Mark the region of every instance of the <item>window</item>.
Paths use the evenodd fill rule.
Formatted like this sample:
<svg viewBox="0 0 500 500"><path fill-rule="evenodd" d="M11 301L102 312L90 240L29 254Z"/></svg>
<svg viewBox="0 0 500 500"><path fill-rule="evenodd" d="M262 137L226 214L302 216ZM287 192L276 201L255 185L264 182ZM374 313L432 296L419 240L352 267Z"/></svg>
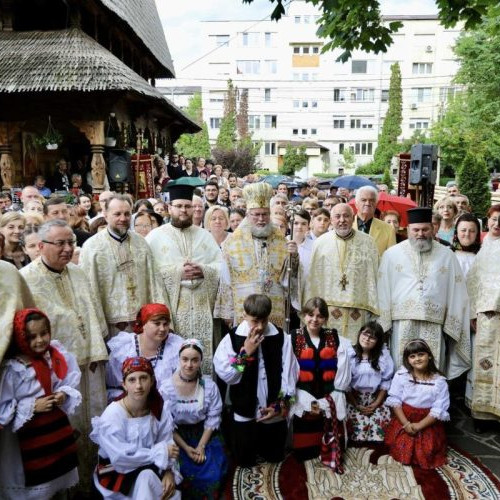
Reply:
<svg viewBox="0 0 500 500"><path fill-rule="evenodd" d="M302 50L304 51L301 53L305 54L309 54L310 48L309 46L304 46Z"/></svg>
<svg viewBox="0 0 500 500"><path fill-rule="evenodd" d="M298 129L293 129L292 132L293 135L298 135Z"/></svg>
<svg viewBox="0 0 500 500"><path fill-rule="evenodd" d="M293 49L293 53L296 54L300 54L300 47L298 46L294 46Z"/></svg>
<svg viewBox="0 0 500 500"><path fill-rule="evenodd" d="M276 128L277 126L277 115L264 115L264 127L267 128Z"/></svg>
<svg viewBox="0 0 500 500"><path fill-rule="evenodd" d="M300 79L300 74L298 73L293 73L293 80L295 81L299 81Z"/></svg>
<svg viewBox="0 0 500 500"><path fill-rule="evenodd" d="M218 102L224 102L225 91L209 91L209 102L213 103Z"/></svg>
<svg viewBox="0 0 500 500"><path fill-rule="evenodd" d="M300 24L301 18L300 16L295 16L294 19L295 24Z"/></svg>
<svg viewBox="0 0 500 500"><path fill-rule="evenodd" d="M300 106L300 101L298 100L293 100L293 107L295 108L299 108Z"/></svg>
<svg viewBox="0 0 500 500"><path fill-rule="evenodd" d="M271 102L271 89L269 88L265 88L264 91L264 102Z"/></svg>
<svg viewBox="0 0 500 500"><path fill-rule="evenodd" d="M218 129L220 128L221 118L217 117L218 118L210 118L210 128L213 129Z"/></svg>
<svg viewBox="0 0 500 500"><path fill-rule="evenodd" d="M310 16L308 15L304 15L303 17L303 21L305 24L309 24L310 22Z"/></svg>
<svg viewBox="0 0 500 500"><path fill-rule="evenodd" d="M367 89L359 88L357 89L352 89L351 92L351 101L356 102L373 102L374 100L374 89Z"/></svg>
<svg viewBox="0 0 500 500"><path fill-rule="evenodd" d="M428 129L429 127L429 120L427 119L411 119L410 121L409 128L412 129Z"/></svg>
<svg viewBox="0 0 500 500"><path fill-rule="evenodd" d="M212 38L214 39L216 47L229 46L229 42L230 36L228 35L213 35Z"/></svg>
<svg viewBox="0 0 500 500"><path fill-rule="evenodd" d="M306 136L307 134L307 129L301 129L301 132L303 136Z"/></svg>
<svg viewBox="0 0 500 500"><path fill-rule="evenodd" d="M333 93L334 97L333 98L334 102L345 102L346 100L346 91L345 89L335 88L333 89Z"/></svg>
<svg viewBox="0 0 500 500"><path fill-rule="evenodd" d="M315 46L316 47L312 47L312 53L315 54L319 54L319 47Z"/></svg>
<svg viewBox="0 0 500 500"><path fill-rule="evenodd" d="M431 88L414 88L413 91L414 98L417 103L427 102L431 100Z"/></svg>
<svg viewBox="0 0 500 500"><path fill-rule="evenodd" d="M313 100L312 102L311 100L311 107L313 108L317 108L318 106L318 101Z"/></svg>
<svg viewBox="0 0 500 500"><path fill-rule="evenodd" d="M260 115L248 115L248 123L249 129L260 129Z"/></svg>
<svg viewBox="0 0 500 500"><path fill-rule="evenodd" d="M381 102L388 102L389 98L389 89L382 89L381 94Z"/></svg>
<svg viewBox="0 0 500 500"><path fill-rule="evenodd" d="M307 101L302 101L302 108L308 108L309 106L309 102Z"/></svg>
<svg viewBox="0 0 500 500"><path fill-rule="evenodd" d="M333 122L333 128L339 129L340 127L341 129L345 128L345 120L342 116L342 118L334 117Z"/></svg>
<svg viewBox="0 0 500 500"><path fill-rule="evenodd" d="M372 117L353 117L350 121L350 128L359 129L372 129L373 127L373 121Z"/></svg>
<svg viewBox="0 0 500 500"><path fill-rule="evenodd" d="M355 143L354 146L354 153L357 155L370 155L372 154L372 150L373 144L371 143Z"/></svg>
<svg viewBox="0 0 500 500"><path fill-rule="evenodd" d="M265 47L268 48L274 47L274 42L276 34L271 32L265 32L264 37L265 43Z"/></svg>
<svg viewBox="0 0 500 500"><path fill-rule="evenodd" d="M413 63L412 68L412 72L414 75L421 74L431 74L432 72L432 63Z"/></svg>
<svg viewBox="0 0 500 500"><path fill-rule="evenodd" d="M311 135L317 135L317 129L315 128L311 128Z"/></svg>
<svg viewBox="0 0 500 500"><path fill-rule="evenodd" d="M268 156L272 155L276 155L276 143L274 142L264 142L264 154Z"/></svg>
<svg viewBox="0 0 500 500"><path fill-rule="evenodd" d="M459 90L455 87L441 87L440 90L440 102L447 102L455 97L458 91Z"/></svg>
<svg viewBox="0 0 500 500"><path fill-rule="evenodd" d="M339 154L343 154L345 147L344 143L339 143L339 147L338 150Z"/></svg>
<svg viewBox="0 0 500 500"><path fill-rule="evenodd" d="M308 81L310 80L310 76L309 73L302 73L301 77L302 81Z"/></svg>
<svg viewBox="0 0 500 500"><path fill-rule="evenodd" d="M257 32L243 32L242 34L241 32L242 38L242 43L243 47L258 47L259 45L259 33Z"/></svg>
<svg viewBox="0 0 500 500"><path fill-rule="evenodd" d="M353 74L366 74L367 72L367 61L365 60L353 60L351 70Z"/></svg>
<svg viewBox="0 0 500 500"><path fill-rule="evenodd" d="M265 60L264 62L266 70L266 73L271 74L276 74L277 72L277 60Z"/></svg>
<svg viewBox="0 0 500 500"><path fill-rule="evenodd" d="M237 66L237 74L260 74L260 61L256 60L236 60Z"/></svg>

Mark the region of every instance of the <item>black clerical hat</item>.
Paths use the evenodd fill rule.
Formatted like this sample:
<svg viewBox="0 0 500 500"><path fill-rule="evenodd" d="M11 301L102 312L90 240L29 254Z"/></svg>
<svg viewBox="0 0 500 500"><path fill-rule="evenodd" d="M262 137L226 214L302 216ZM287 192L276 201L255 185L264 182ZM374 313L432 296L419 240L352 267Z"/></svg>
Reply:
<svg viewBox="0 0 500 500"><path fill-rule="evenodd" d="M419 223L432 223L432 209L427 207L418 207L407 210L408 224Z"/></svg>
<svg viewBox="0 0 500 500"><path fill-rule="evenodd" d="M194 191L196 187L203 186L205 185L205 182L197 177L183 177L167 183L163 190L165 192L169 192L169 201L171 202L178 199L192 200Z"/></svg>

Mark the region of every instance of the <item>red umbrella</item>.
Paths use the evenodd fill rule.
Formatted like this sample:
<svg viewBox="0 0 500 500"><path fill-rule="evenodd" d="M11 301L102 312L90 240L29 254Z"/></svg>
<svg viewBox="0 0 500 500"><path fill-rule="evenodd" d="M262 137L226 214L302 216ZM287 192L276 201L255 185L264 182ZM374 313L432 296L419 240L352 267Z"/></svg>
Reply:
<svg viewBox="0 0 500 500"><path fill-rule="evenodd" d="M411 208L417 207L417 205L414 201L409 198L390 195L384 192L380 192L377 207L381 212L392 210L397 211L400 215L400 226L405 227L408 225L407 220L407 210ZM355 199L349 200L349 205L356 211L355 203Z"/></svg>

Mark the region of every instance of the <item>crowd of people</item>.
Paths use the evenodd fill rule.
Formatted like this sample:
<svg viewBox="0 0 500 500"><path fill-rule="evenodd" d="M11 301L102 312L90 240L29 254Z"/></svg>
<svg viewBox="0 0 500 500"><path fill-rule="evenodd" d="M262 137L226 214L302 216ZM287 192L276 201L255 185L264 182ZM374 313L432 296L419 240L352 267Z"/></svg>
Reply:
<svg viewBox="0 0 500 500"><path fill-rule="evenodd" d="M493 205L487 214L476 214L456 184L449 185L449 194L432 208L379 212L378 195L387 186L321 190L313 179L293 187L284 182L275 188L251 175L241 178L201 157L193 161L173 153L167 165L160 157L154 161L157 198L136 200L129 194L102 191L96 200L75 184L64 159L46 188L42 175L22 190L19 204L13 203L9 193L0 193L0 359L0 498L47 498L67 489L90 498L96 490L105 498L219 498L233 466L252 467L260 459L279 463L291 450L299 460L317 459L341 475L345 448L369 442L385 444L394 460L428 469L446 464L445 421L449 420L449 381L464 394L478 432L500 417L499 366L500 288L500 205ZM61 190L73 194L74 204L59 195Z"/></svg>

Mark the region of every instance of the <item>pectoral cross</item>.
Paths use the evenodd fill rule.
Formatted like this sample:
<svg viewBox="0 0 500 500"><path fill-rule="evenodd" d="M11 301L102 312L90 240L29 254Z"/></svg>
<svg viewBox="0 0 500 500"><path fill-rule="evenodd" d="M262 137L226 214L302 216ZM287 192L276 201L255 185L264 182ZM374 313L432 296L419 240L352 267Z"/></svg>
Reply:
<svg viewBox="0 0 500 500"><path fill-rule="evenodd" d="M135 294L136 286L134 282L129 278L127 281L127 287L126 287L128 294L135 298Z"/></svg>
<svg viewBox="0 0 500 500"><path fill-rule="evenodd" d="M344 273L341 278L339 282L342 288L342 291L345 291L346 289L346 285L350 284L349 283L349 282L345 273Z"/></svg>

